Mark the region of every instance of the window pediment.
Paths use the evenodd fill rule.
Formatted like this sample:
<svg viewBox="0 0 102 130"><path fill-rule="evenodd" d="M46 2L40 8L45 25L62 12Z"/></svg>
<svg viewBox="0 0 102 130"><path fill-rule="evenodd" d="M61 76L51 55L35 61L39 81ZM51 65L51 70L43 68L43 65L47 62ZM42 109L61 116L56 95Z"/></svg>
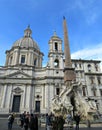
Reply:
<svg viewBox="0 0 102 130"><path fill-rule="evenodd" d="M24 91L19 87L16 88L12 90L12 91L16 93L22 93Z"/></svg>

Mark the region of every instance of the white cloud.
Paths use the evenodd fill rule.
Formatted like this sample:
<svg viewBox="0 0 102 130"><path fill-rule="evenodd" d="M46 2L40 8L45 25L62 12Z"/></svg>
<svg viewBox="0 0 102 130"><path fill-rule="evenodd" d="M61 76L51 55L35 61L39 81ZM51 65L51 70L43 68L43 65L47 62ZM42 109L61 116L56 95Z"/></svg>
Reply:
<svg viewBox="0 0 102 130"><path fill-rule="evenodd" d="M86 48L82 50L77 51L77 52L72 53L71 58L74 59L79 59L79 58L83 59L87 59L91 60L89 59L98 60L102 61L102 42L101 44L97 44L97 45L92 47ZM102 68L102 63L100 64L101 66L101 70Z"/></svg>
<svg viewBox="0 0 102 130"><path fill-rule="evenodd" d="M99 6L97 5L99 5L98 1L94 0L88 0L90 1L82 0L74 0L74 3L70 1L70 4L69 2L66 9L65 7L64 14L66 12L67 13L76 12L74 13L78 12L79 13L80 11L80 15L82 15L86 23L90 25L91 24L96 22L96 21L99 17L102 11L101 10Z"/></svg>
<svg viewBox="0 0 102 130"><path fill-rule="evenodd" d="M87 24L91 24L95 22L99 16L99 9L98 9L96 5L95 7L95 4L96 2L92 0L88 1L90 2L82 1L77 2L77 9L78 7L81 11L87 23Z"/></svg>

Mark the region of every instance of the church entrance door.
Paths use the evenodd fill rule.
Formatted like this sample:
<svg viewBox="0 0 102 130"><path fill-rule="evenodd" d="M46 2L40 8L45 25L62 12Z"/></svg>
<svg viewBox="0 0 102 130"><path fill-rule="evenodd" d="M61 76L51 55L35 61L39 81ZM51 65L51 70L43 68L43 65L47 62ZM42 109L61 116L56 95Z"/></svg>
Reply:
<svg viewBox="0 0 102 130"><path fill-rule="evenodd" d="M35 108L35 110L36 112L40 112L40 101L36 101Z"/></svg>
<svg viewBox="0 0 102 130"><path fill-rule="evenodd" d="M14 95L13 101L12 112L19 112L20 105L20 101L21 97L20 95Z"/></svg>

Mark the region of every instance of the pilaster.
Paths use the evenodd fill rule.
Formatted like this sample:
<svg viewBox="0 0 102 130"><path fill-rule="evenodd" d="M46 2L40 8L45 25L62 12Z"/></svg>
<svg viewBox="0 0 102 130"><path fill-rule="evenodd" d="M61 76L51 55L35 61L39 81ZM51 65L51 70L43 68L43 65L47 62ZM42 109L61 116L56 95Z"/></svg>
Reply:
<svg viewBox="0 0 102 130"><path fill-rule="evenodd" d="M49 109L49 104L50 106L49 101L50 93L49 88L49 84L46 84L45 87L45 105L46 111L48 114L50 110Z"/></svg>
<svg viewBox="0 0 102 130"><path fill-rule="evenodd" d="M3 96L1 106L1 108L4 108L5 107L5 103L7 91L7 84L5 84L4 87Z"/></svg>

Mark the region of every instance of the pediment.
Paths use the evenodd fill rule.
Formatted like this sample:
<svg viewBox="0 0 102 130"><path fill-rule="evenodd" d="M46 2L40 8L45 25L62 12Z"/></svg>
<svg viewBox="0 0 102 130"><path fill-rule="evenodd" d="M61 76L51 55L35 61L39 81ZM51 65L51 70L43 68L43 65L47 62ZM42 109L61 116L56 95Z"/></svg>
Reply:
<svg viewBox="0 0 102 130"><path fill-rule="evenodd" d="M12 92L19 93L23 92L24 91L20 88L18 87L14 89L13 88Z"/></svg>
<svg viewBox="0 0 102 130"><path fill-rule="evenodd" d="M23 72L20 71L16 71L18 72L15 72L6 76L8 78L31 78L31 76Z"/></svg>

